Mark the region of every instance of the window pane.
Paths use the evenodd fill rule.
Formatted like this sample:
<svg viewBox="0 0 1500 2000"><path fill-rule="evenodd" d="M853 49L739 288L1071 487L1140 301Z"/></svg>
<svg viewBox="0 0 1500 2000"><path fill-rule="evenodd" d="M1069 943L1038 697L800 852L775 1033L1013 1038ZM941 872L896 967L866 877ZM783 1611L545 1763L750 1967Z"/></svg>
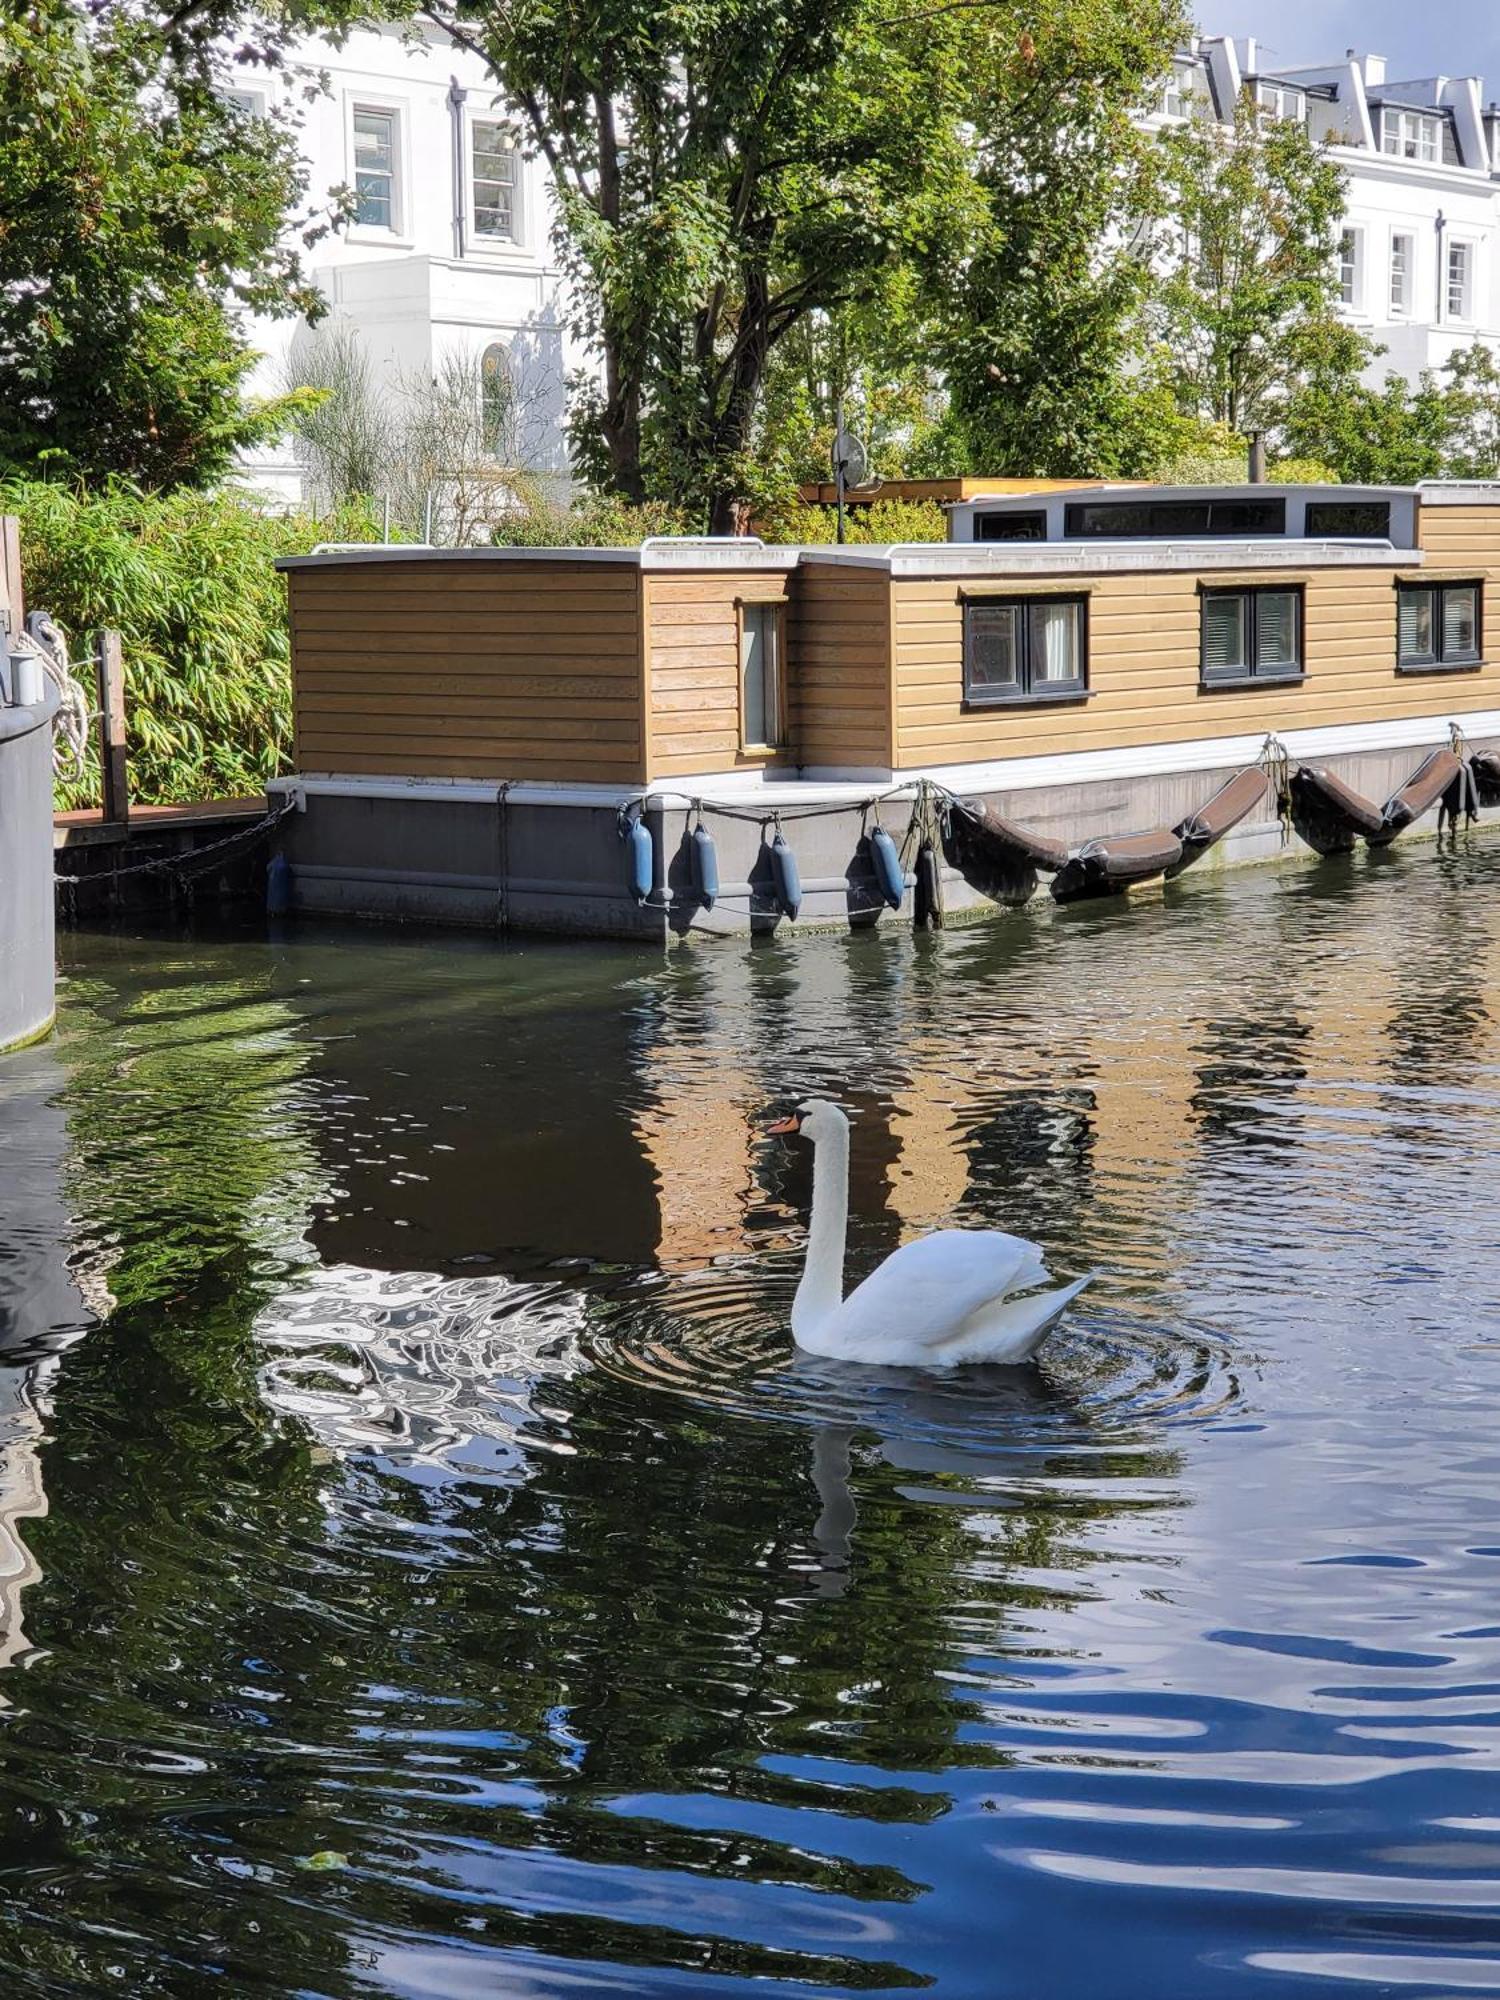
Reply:
<svg viewBox="0 0 1500 2000"><path fill-rule="evenodd" d="M1297 663L1297 617L1298 601L1295 592L1259 592L1256 601L1256 664L1258 671L1294 667Z"/></svg>
<svg viewBox="0 0 1500 2000"><path fill-rule="evenodd" d="M777 611L775 605L747 604L741 607L742 631L742 676L745 742L757 745L773 744L777 738L777 681L778 663L776 657Z"/></svg>
<svg viewBox="0 0 1500 2000"><path fill-rule="evenodd" d="M1305 514L1305 531L1309 538L1333 538L1390 539L1390 505L1376 502L1354 503L1322 503L1308 502Z"/></svg>
<svg viewBox="0 0 1500 2000"><path fill-rule="evenodd" d="M1239 594L1215 593L1203 598L1203 644L1205 672L1210 675L1243 672L1247 666L1245 639L1247 599Z"/></svg>
<svg viewBox="0 0 1500 2000"><path fill-rule="evenodd" d="M1033 688L1042 684L1077 681L1081 673L1079 638L1079 608L1075 603L1034 605L1031 609L1031 676Z"/></svg>
<svg viewBox="0 0 1500 2000"><path fill-rule="evenodd" d="M971 686L977 690L1018 691L1020 687L1020 606L974 606L969 611L970 644L969 649Z"/></svg>
<svg viewBox="0 0 1500 2000"><path fill-rule="evenodd" d="M1429 589L1402 589L1398 595L1398 624L1399 658L1402 662L1431 661L1434 657L1434 592Z"/></svg>
<svg viewBox="0 0 1500 2000"><path fill-rule="evenodd" d="M1475 586L1458 586L1445 589L1442 594L1442 610L1443 658L1447 660L1478 657L1478 592Z"/></svg>
<svg viewBox="0 0 1500 2000"><path fill-rule="evenodd" d="M356 110L353 119L353 137L355 172L355 220L361 225L391 229L395 227L394 201L395 187L395 114Z"/></svg>

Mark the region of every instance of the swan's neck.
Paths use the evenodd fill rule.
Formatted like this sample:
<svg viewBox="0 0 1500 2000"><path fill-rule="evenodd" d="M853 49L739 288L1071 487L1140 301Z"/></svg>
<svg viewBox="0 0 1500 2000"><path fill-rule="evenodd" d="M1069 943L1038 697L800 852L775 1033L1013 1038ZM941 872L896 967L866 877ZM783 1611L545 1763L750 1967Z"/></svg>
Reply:
<svg viewBox="0 0 1500 2000"><path fill-rule="evenodd" d="M815 1144L812 1207L805 1268L792 1309L792 1330L795 1337L811 1331L842 1304L848 1204L849 1145L847 1129L841 1129Z"/></svg>

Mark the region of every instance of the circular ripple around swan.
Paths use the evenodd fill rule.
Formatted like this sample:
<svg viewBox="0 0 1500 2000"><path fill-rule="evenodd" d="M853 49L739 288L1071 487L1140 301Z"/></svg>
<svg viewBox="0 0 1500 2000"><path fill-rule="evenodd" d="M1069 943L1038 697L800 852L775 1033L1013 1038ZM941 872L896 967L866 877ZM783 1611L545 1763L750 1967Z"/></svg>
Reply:
<svg viewBox="0 0 1500 2000"><path fill-rule="evenodd" d="M982 1446L1001 1430L1014 1442L1018 1431L1048 1446L1164 1426L1203 1425L1223 1420L1236 1410L1243 1391L1229 1343L1209 1328L1192 1324L1168 1331L1088 1294L1052 1335L1038 1364L1024 1367L874 1368L807 1355L793 1346L788 1326L801 1257L777 1253L685 1277L645 1280L592 1302L580 1348L588 1362L623 1382L686 1399L701 1407L782 1422L884 1423L900 1410L904 1428L926 1428Z"/></svg>

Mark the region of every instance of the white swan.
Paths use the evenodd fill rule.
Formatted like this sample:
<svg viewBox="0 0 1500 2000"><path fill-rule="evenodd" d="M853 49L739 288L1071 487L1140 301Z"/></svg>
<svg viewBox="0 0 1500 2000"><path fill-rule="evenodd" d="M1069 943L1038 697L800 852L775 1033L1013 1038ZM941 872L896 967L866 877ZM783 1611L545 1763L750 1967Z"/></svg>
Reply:
<svg viewBox="0 0 1500 2000"><path fill-rule="evenodd" d="M1058 1290L1010 1296L1047 1278L1039 1246L1025 1239L993 1231L942 1230L899 1247L845 1299L842 1295L848 1203L849 1123L843 1111L831 1102L810 1099L790 1117L767 1128L772 1133L799 1133L814 1142L813 1200L805 1267L793 1306L791 1324L796 1345L818 1355L885 1365L949 1366L964 1363L1019 1363L1032 1357L1065 1307L1085 1288L1094 1273Z"/></svg>

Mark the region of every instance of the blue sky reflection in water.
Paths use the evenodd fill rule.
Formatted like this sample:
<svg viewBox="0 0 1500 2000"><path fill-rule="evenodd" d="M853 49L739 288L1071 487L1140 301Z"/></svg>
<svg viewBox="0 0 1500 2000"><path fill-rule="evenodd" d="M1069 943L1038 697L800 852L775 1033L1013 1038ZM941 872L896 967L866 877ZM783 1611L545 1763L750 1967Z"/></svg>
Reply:
<svg viewBox="0 0 1500 2000"><path fill-rule="evenodd" d="M61 1038L0 1068L0 1963L6 1995L748 1995L904 1991L1032 1999L1500 1991L1500 1360L1494 1191L1500 1158L1500 844L1184 884L1128 910L1023 913L920 942L900 933L673 956L305 931L279 942L71 937ZM792 1358L786 1328L810 1186L806 1149L756 1137L766 1114L811 1091L840 1094L855 1112L851 1262L863 1269L908 1232L956 1220L1038 1236L1060 1277L1097 1263L1107 1274L1036 1371L872 1375Z"/></svg>

